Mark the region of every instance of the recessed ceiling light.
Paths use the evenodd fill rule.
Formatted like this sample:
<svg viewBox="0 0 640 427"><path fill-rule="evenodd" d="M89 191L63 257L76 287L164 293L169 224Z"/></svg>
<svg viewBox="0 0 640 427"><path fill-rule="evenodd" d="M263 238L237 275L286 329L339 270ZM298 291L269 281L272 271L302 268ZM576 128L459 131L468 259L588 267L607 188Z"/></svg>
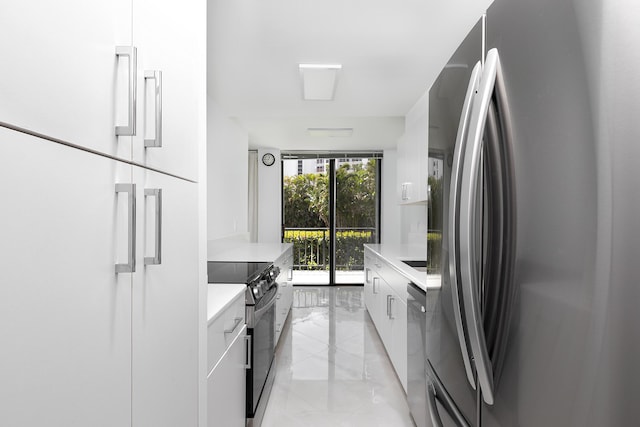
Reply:
<svg viewBox="0 0 640 427"><path fill-rule="evenodd" d="M337 74L342 68L342 64L299 64L299 68L303 87L303 100L333 100L335 92L337 78Z"/></svg>
<svg viewBox="0 0 640 427"><path fill-rule="evenodd" d="M353 133L353 128L308 128L306 133L310 136L317 137L351 137Z"/></svg>

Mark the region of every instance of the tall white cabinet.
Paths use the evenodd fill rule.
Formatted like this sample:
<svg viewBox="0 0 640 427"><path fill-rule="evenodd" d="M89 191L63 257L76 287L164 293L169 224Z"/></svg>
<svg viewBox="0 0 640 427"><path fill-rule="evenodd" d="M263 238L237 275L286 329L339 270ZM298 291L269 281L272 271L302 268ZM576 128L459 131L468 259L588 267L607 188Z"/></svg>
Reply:
<svg viewBox="0 0 640 427"><path fill-rule="evenodd" d="M98 2L26 0L2 6L0 47L6 59L0 84L0 184L2 237L0 241L0 340L2 344L0 370L0 424L16 426L194 426L203 421L199 403L206 379L202 375L202 311L206 282L201 267L205 261L202 198L198 160L206 143L206 0L179 2L137 0ZM135 135L116 135L116 127L136 124ZM135 52L136 59L115 52ZM163 141L153 146L160 133Z"/></svg>

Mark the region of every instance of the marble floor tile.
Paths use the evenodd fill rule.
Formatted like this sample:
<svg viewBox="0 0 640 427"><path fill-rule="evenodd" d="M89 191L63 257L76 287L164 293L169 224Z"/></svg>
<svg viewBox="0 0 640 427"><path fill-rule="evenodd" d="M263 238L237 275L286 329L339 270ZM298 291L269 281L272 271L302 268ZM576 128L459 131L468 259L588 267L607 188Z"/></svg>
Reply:
<svg viewBox="0 0 640 427"><path fill-rule="evenodd" d="M285 325L276 354L276 377L261 427L377 427L414 427L402 387L366 310L364 303L363 287L341 287L295 287L291 317Z"/></svg>

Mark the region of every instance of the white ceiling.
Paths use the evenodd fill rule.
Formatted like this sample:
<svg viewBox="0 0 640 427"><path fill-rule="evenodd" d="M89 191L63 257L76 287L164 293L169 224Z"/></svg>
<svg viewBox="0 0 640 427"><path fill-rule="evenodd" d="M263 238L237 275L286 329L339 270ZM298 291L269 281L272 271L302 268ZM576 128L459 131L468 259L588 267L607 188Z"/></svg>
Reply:
<svg viewBox="0 0 640 427"><path fill-rule="evenodd" d="M270 147L301 150L348 150L393 148L404 127L404 116L423 93L428 89L451 54L492 0L208 0L208 95L231 117L235 118L249 133L250 147ZM302 101L299 63L333 63L342 64L333 101ZM308 127L354 128L352 137L317 138L305 134Z"/></svg>

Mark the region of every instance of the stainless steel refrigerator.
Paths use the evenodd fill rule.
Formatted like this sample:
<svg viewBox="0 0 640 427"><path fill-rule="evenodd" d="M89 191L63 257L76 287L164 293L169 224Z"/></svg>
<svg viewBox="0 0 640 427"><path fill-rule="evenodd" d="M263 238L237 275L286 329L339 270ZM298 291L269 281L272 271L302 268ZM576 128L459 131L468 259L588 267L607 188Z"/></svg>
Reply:
<svg viewBox="0 0 640 427"><path fill-rule="evenodd" d="M426 355L428 419L433 426L602 426L639 425L640 408L635 397L640 380L640 259L640 131L640 31L637 24L640 6L617 0L496 0L454 53L429 92L429 156L442 163L444 172L437 180L442 189L428 211L440 210L440 223L432 226L443 229L441 288L427 291Z"/></svg>

